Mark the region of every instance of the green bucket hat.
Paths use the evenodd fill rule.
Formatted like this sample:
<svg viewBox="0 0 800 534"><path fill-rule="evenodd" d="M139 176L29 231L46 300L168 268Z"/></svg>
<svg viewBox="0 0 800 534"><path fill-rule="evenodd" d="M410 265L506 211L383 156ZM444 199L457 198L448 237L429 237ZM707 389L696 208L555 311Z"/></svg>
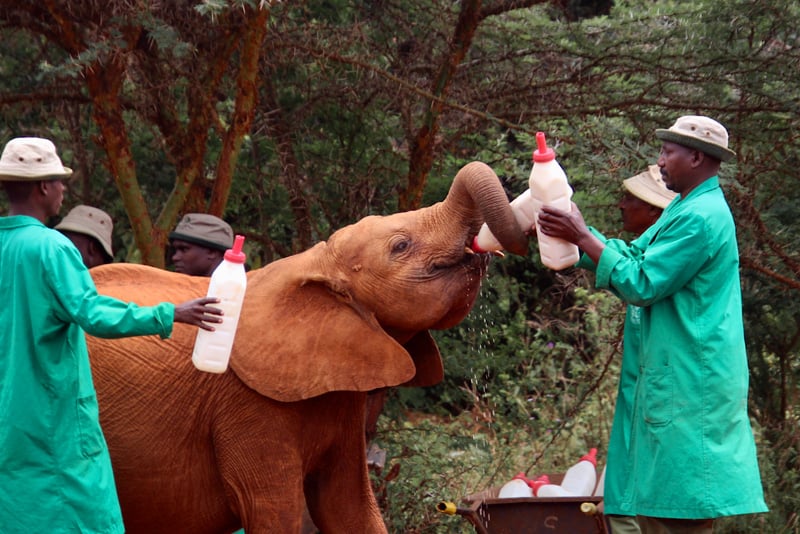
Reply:
<svg viewBox="0 0 800 534"><path fill-rule="evenodd" d="M219 218L209 214L197 213L190 213L185 215L173 231L169 235L170 240L176 239L192 243L213 249L225 251L231 248L233 244L234 236L231 226Z"/></svg>
<svg viewBox="0 0 800 534"><path fill-rule="evenodd" d="M0 181L38 181L53 178L66 178L72 174L72 170L63 165L57 153L55 145L49 140L35 137L23 137L10 140L5 146L0 157Z"/></svg>
<svg viewBox="0 0 800 534"><path fill-rule="evenodd" d="M701 151L724 162L736 156L736 153L728 148L728 132L722 124L710 118L703 116L688 115L678 118L673 126L668 129L656 129L656 136L659 140L672 142Z"/></svg>

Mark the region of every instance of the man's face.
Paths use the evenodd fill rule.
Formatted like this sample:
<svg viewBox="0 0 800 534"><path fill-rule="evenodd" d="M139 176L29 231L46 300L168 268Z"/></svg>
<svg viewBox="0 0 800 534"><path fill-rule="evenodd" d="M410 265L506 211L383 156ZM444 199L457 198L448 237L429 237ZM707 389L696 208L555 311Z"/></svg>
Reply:
<svg viewBox="0 0 800 534"><path fill-rule="evenodd" d="M626 191L618 204L623 220L623 230L639 235L649 228L658 218L663 210L646 202Z"/></svg>
<svg viewBox="0 0 800 534"><path fill-rule="evenodd" d="M214 269L218 266L222 259L223 253L219 251L178 239L174 239L171 243L173 250L172 261L175 272L196 276L211 276Z"/></svg>
<svg viewBox="0 0 800 534"><path fill-rule="evenodd" d="M42 182L45 193L45 203L44 205L47 217L53 217L59 213L63 202L66 187L61 179L55 179Z"/></svg>
<svg viewBox="0 0 800 534"><path fill-rule="evenodd" d="M691 185L692 175L691 176L692 164L696 150L672 142L664 141L659 156L657 163L661 170L662 176L665 184L669 189L678 193L682 193L685 189Z"/></svg>
<svg viewBox="0 0 800 534"><path fill-rule="evenodd" d="M84 264L90 269L97 266L105 264L110 262L106 255L102 249L102 245L93 237L78 232L68 231L61 232L72 241L80 253Z"/></svg>

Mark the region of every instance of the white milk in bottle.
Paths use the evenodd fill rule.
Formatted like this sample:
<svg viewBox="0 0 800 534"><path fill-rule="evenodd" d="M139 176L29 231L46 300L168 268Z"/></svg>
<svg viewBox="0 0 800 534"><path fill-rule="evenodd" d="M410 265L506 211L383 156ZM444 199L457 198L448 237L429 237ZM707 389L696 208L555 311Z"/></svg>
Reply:
<svg viewBox="0 0 800 534"><path fill-rule="evenodd" d="M235 235L233 247L225 252L224 259L212 274L208 290L207 296L219 298L220 302L213 305L223 310L222 323L215 326L214 332L198 328L192 361L198 370L214 373L223 373L227 368L235 336L242 305L246 289L247 281L244 264L246 258L242 250L245 236Z"/></svg>
<svg viewBox="0 0 800 534"><path fill-rule="evenodd" d="M584 455L579 461L567 470L561 483L561 487L570 494L578 496L589 496L593 495L597 481L596 464L596 460L597 448L591 448L588 454Z"/></svg>
<svg viewBox="0 0 800 534"><path fill-rule="evenodd" d="M551 206L564 211L571 211L571 199L573 191L569 184L565 173L556 160L555 152L547 146L544 132L537 132L537 149L533 154L534 163L529 180L529 185L533 206L537 217L543 205ZM575 264L579 259L579 251L577 246L569 242L543 234L537 225L537 239L542 263L549 268L555 270L562 270Z"/></svg>
<svg viewBox="0 0 800 534"><path fill-rule="evenodd" d="M520 472L510 480L510 481L503 485L498 494L498 498L524 498L533 496L533 492L530 486L530 481L526 478L524 473Z"/></svg>

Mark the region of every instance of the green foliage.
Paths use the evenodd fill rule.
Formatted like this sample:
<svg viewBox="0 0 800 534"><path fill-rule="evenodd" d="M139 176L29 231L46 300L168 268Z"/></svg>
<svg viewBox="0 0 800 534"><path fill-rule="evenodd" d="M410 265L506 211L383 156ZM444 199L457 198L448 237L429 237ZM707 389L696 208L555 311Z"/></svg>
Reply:
<svg viewBox="0 0 800 534"><path fill-rule="evenodd" d="M393 532L452 532L463 519L436 515L435 504L442 499L459 502L462 497L504 483L520 470L532 475L562 472L590 447L599 447L602 460L609 433L615 394L621 321L624 312L619 301L607 293L593 292L561 281L545 290L535 287L535 277L521 278L498 276L499 268L521 267L526 261L507 258L495 264L480 297L478 306L460 326L436 335L444 360L446 371L445 383L425 391L426 399L421 398L420 389L393 391L381 421L378 443L386 449L401 475L385 485L385 514ZM551 298L555 292L564 292L558 299Z"/></svg>

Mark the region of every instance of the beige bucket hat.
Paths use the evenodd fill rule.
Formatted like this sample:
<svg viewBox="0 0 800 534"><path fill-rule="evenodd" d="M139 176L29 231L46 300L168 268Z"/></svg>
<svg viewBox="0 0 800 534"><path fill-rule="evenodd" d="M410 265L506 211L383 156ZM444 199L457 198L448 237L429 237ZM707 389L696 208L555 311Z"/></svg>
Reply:
<svg viewBox="0 0 800 534"><path fill-rule="evenodd" d="M70 231L90 236L96 239L110 258L113 258L112 243L112 239L113 223L111 217L104 211L90 206L82 205L78 205L69 211L69 212L55 227L56 230Z"/></svg>
<svg viewBox="0 0 800 534"><path fill-rule="evenodd" d="M63 165L57 153L55 145L49 140L35 137L19 137L11 140L6 144L0 157L0 181L34 181L45 180L49 178L64 178L72 175L72 170Z"/></svg>
<svg viewBox="0 0 800 534"><path fill-rule="evenodd" d="M656 137L663 141L668 141L699 150L722 161L727 161L736 156L736 153L728 148L728 133L724 126L718 122L705 116L687 115L677 119L674 125L667 129L656 129Z"/></svg>
<svg viewBox="0 0 800 534"><path fill-rule="evenodd" d="M660 169L657 165L650 165L646 171L629 178L623 180L623 185L631 194L649 204L664 209L678 194L668 189L663 181Z"/></svg>
<svg viewBox="0 0 800 534"><path fill-rule="evenodd" d="M187 213L169 236L170 240L176 239L185 241L217 250L226 251L233 246L234 236L231 226L221 219L213 215L200 213Z"/></svg>

